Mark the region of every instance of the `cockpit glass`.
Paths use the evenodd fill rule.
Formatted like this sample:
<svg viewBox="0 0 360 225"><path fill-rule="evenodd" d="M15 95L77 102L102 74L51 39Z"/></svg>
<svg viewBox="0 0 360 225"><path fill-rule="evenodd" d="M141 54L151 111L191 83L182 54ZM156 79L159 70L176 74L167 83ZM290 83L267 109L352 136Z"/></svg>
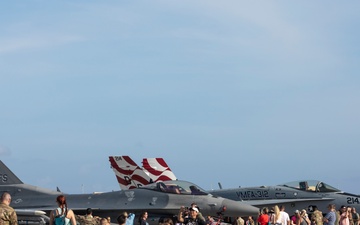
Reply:
<svg viewBox="0 0 360 225"><path fill-rule="evenodd" d="M322 192L340 192L342 191L329 185L323 182L316 180L304 180L302 181L295 181L287 183L280 185L283 186L298 189L303 191Z"/></svg>
<svg viewBox="0 0 360 225"><path fill-rule="evenodd" d="M174 181L170 181L158 182L147 185L138 188L140 188L149 189L157 191L175 194L196 195L208 195L208 193L204 190L198 186L192 183L186 181L182 181L176 180Z"/></svg>

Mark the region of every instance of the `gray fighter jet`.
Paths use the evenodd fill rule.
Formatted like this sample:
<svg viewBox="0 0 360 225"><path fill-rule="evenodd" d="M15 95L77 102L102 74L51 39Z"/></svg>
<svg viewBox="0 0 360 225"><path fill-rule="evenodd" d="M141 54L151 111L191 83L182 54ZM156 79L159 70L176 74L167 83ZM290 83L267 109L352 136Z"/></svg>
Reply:
<svg viewBox="0 0 360 225"><path fill-rule="evenodd" d="M46 212L48 216L50 211L57 207L55 200L58 195L63 194L66 196L69 208L73 209L76 214L84 214L87 207L93 209L93 214L103 217L111 217L112 221L116 221L117 216L124 211L130 212L136 215L142 212L147 211L149 215L149 220L156 225L161 217L171 217L177 214L181 206L190 206L191 202L196 202L204 215L216 215L221 214L225 216L236 216L257 215L258 208L242 203L220 197L215 197L200 188L192 183L184 181L171 181L154 183L135 189L93 194L64 194L63 192L49 190L23 183L0 159L0 192L8 191L12 197L11 206L20 214L25 210L34 214L40 210ZM178 189L179 193L173 192L174 188ZM195 188L197 192L190 192Z"/></svg>
<svg viewBox="0 0 360 225"><path fill-rule="evenodd" d="M360 196L353 194L344 192L326 183L316 180L302 180L300 181L294 181L279 185L271 186L243 187L228 189L222 189L209 191L211 194L253 205L259 207L271 207L275 205L284 205L287 212L292 212L297 209L306 209L310 212L313 212L313 207L315 206L324 213L328 212L327 207L330 204L335 204L338 209L341 205L355 207L358 212L360 209L360 201L359 203Z"/></svg>
<svg viewBox="0 0 360 225"><path fill-rule="evenodd" d="M303 180L301 181L295 181L279 185L271 186L247 187L232 188L228 189L210 190L208 192L215 196L219 196L241 202L250 204L257 207L271 207L275 205L284 205L287 212L294 212L294 210L307 209L310 214L315 206L324 213L326 213L328 204L335 204L339 209L342 205L355 207L358 212L360 211L360 196L353 194L344 192L326 183L316 180ZM121 187L126 188L120 184L125 174L135 184L131 187L144 185L150 178L154 180L171 180L174 176L163 158L157 158L143 159L143 168L136 165L130 157L126 156L110 156L109 159ZM153 175L158 175L151 177L139 172L142 169L145 171L152 171ZM131 174L136 174L137 176L132 177ZM170 173L172 176L164 176ZM140 180L139 175L144 177Z"/></svg>

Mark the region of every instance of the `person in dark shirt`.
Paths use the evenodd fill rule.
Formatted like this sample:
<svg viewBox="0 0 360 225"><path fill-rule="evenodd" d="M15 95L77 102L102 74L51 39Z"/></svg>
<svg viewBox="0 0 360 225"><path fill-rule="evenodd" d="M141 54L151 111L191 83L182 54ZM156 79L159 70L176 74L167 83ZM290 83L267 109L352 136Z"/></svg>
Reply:
<svg viewBox="0 0 360 225"><path fill-rule="evenodd" d="M139 225L149 225L148 221L147 223L148 214L147 212L143 212L140 216L138 221L139 223Z"/></svg>
<svg viewBox="0 0 360 225"><path fill-rule="evenodd" d="M184 218L184 211L185 211L184 207L182 207L179 212L178 218L178 222L181 223L183 223L185 225L206 225L206 224L205 220L199 219L198 216L199 210L197 207L193 207L189 209L189 216L186 218Z"/></svg>

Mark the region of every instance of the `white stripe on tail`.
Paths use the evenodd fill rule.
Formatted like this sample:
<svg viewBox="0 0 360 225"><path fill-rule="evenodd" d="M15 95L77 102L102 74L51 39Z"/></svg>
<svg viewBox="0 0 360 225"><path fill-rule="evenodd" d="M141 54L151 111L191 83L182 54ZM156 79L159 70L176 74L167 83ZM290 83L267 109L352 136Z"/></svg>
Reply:
<svg viewBox="0 0 360 225"><path fill-rule="evenodd" d="M152 182L151 178L128 156L109 156L109 161L118 181L119 185L122 190L126 190L136 188L140 186L146 185Z"/></svg>
<svg viewBox="0 0 360 225"><path fill-rule="evenodd" d="M154 182L163 181L173 180L177 180L176 176L175 175L171 170L163 158L144 158L142 162L143 166L143 170L145 171Z"/></svg>

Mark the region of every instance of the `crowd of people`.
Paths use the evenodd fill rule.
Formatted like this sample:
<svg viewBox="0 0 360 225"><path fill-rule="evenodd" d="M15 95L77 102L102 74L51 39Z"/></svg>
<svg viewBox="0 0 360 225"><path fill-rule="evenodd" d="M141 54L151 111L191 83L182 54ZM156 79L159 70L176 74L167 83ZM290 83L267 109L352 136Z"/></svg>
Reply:
<svg viewBox="0 0 360 225"><path fill-rule="evenodd" d="M245 218L239 217L234 218L233 221L226 221L234 225L360 225L359 215L354 207L346 206L342 206L337 210L335 204L329 204L325 213L321 212L315 205L310 215L310 217L305 209L295 210L291 216L286 212L285 207L276 205L270 209L267 207L262 208L255 220L251 215ZM103 218L92 215L92 209L88 208L85 215L76 215L67 205L66 199L64 195L59 195L56 199L58 207L51 211L49 217L49 225L110 225L110 218ZM223 218L216 219L211 216L204 217L196 203L192 203L189 208L182 206L179 210L177 217L169 218L161 218L158 225L219 225ZM8 192L4 192L0 198L0 225L18 225L18 219L15 210L10 206L11 200L11 196ZM134 219L135 215L132 213L123 212L118 215L116 223L119 225L134 225ZM147 221L148 216L148 212L143 212L138 219L138 225L150 225Z"/></svg>
<svg viewBox="0 0 360 225"><path fill-rule="evenodd" d="M337 210L335 204L329 204L327 208L329 210L324 213L319 210L316 206L313 207L313 211L309 217L308 213L306 209L295 210L290 218L289 214L285 210L285 206L278 206L276 205L269 210L269 208L265 207L261 210L257 219L257 225L359 225L359 215L356 211L355 207L346 206L342 206Z"/></svg>
<svg viewBox="0 0 360 225"><path fill-rule="evenodd" d="M51 211L49 215L49 225L110 225L110 217L104 218L92 215L92 208L87 208L85 215L76 215L72 209L68 208L65 195L58 195L56 200L58 207ZM18 225L18 217L15 210L10 206L11 200L11 196L9 192L4 192L0 197L0 225ZM118 216L117 220L117 224L122 225L134 225L133 221L135 216L134 214L127 214L125 211ZM149 225L145 222L141 222L139 219L139 225ZM146 212L146 217L142 217L146 222L147 214Z"/></svg>

